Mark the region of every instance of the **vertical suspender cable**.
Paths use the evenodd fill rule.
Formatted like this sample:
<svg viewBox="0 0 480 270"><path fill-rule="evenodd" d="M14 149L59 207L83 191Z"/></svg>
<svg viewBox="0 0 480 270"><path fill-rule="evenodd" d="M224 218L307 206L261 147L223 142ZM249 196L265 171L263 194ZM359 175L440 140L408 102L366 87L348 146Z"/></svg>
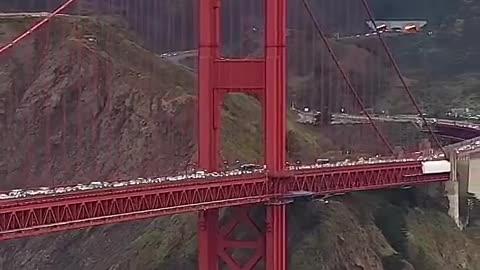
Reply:
<svg viewBox="0 0 480 270"><path fill-rule="evenodd" d="M393 148L390 145L373 120L370 115L367 111L357 92L354 88L345 72L341 66L333 50L314 15L307 0L302 0L305 7L318 33L321 37L331 57L341 74L344 80L348 87L355 97L360 106L365 113L370 122L377 133L381 138L383 142L391 153L394 154Z"/></svg>
<svg viewBox="0 0 480 270"><path fill-rule="evenodd" d="M16 38L11 42L1 47L0 48L0 54L4 53L6 51L11 48L26 37L33 33L34 32L43 25L49 22L52 18L60 13L72 4L76 0L69 0L65 2L59 7L51 13L49 14L42 20L38 23L34 25Z"/></svg>
<svg viewBox="0 0 480 270"><path fill-rule="evenodd" d="M405 81L399 67L396 62L382 35L377 29L377 26L372 12L370 9L366 0L361 0L364 7L368 15L369 20L371 21L377 35L381 43L384 48L391 63L403 86L403 87L411 101L415 107L418 113L422 120L434 139L436 143L446 157L446 153L438 138L435 134L430 126L427 121L422 112L411 91Z"/></svg>

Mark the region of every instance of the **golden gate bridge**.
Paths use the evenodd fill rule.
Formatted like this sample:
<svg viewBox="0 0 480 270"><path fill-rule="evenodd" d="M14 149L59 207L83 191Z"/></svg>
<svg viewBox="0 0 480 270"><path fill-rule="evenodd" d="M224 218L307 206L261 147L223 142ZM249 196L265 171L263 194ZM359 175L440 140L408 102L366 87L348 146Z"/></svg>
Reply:
<svg viewBox="0 0 480 270"><path fill-rule="evenodd" d="M214 0L196 1L122 1L117 5L113 1L89 2L91 26L108 27L108 11L121 13L131 20L131 30L143 34L144 47L125 51L115 43L127 42L129 37L120 40L111 32L80 25L86 19L81 1L69 0L60 5L52 13L12 13L4 17L27 17L34 23L9 41L1 40L0 63L6 67L19 61L20 55L30 50L38 63L30 62L23 82L14 80L2 97L5 101L4 126L11 125L11 129L2 129L2 137L14 142L15 147L4 144L7 155L17 151L23 155L20 160L7 161L3 187L8 189L0 199L0 239L3 240L187 212L198 212L199 270L217 270L221 261L231 269L253 269L263 261L266 269L287 269L286 207L293 198L408 186L450 180L449 153L442 146L442 136L459 140L471 139L479 135L479 125L442 120L433 123L424 117L382 34L378 32L370 37L379 43L373 57L366 50L335 43L330 34L336 32L357 35L367 21L376 24L366 0L359 0L352 4L330 1L312 6L307 0L223 1ZM131 76L136 88L154 91L156 77L167 71L145 55L146 49L170 51L169 56L186 55L194 60L180 63L192 71L198 70L197 92L162 100L163 113L183 121L182 128L164 120L156 129L198 129L197 158L188 164L196 168L188 172L182 168L170 173L160 165L160 158L146 167L147 157L135 163L139 167L125 173L114 168L123 167L117 156L112 156L113 164L100 163L100 155L122 144L121 132L126 129L125 119L118 125L99 120L100 116L122 111L112 101L122 86L115 82ZM359 158L322 164L292 165L288 156L288 102L289 98L312 107L318 106L324 115L330 115L345 107L353 118L360 113L367 124L358 129L381 154L374 159ZM234 92L253 96L261 109L264 162L251 169L222 169L222 110L225 98ZM416 121L424 122L425 132L436 146L419 156L409 155L417 141L405 142L406 155L399 158L384 131L390 128L368 113L367 108L376 106L378 93L393 87L389 80L395 80L414 107L408 113L415 113ZM55 89L44 89L36 76L53 64L51 54L54 60L65 64L65 70L52 70L53 74L76 74L80 77L53 82ZM194 95L196 123L172 109L170 104ZM173 145L183 148L181 137L193 136L181 131L174 136L154 135L154 139L142 146L145 151L163 138L162 146ZM257 239L241 240L232 238L232 232L241 224L255 228ZM265 205L265 226L258 226L248 213L255 205ZM235 261L230 249L248 248L256 251L241 265ZM22 120L22 110L34 114L28 106L44 106L46 117ZM346 15L346 22L337 27L322 9ZM226 223L219 223L219 208L229 208L234 213ZM146 17L163 20L167 26L159 33ZM191 31L198 21L198 48L193 48ZM454 150L469 151L479 146L475 140ZM137 115L141 131L151 128L145 119ZM297 81L295 95L290 96L287 85L291 81ZM49 97L44 100L28 101L42 91ZM123 99L125 107L135 102L135 97ZM37 131L29 131L34 122L40 122ZM117 61L115 53L128 57ZM318 130L335 128L326 124ZM75 66L74 71L68 71L66 66ZM171 15L163 9L171 6ZM112 152L121 157L120 149ZM77 160L77 155L90 160ZM171 158L174 164L181 158ZM147 70L134 70L138 66Z"/></svg>

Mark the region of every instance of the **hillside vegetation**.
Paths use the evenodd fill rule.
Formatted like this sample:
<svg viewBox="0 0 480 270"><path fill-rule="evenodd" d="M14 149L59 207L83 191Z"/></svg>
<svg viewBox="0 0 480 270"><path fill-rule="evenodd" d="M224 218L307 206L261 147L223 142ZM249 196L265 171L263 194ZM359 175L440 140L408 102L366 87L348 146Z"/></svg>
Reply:
<svg viewBox="0 0 480 270"><path fill-rule="evenodd" d="M419 35L395 40L389 43L406 76L414 82L413 88L418 99L422 101L425 109L434 114L441 114L453 107L461 107L466 106L478 111L480 110L480 75L479 71L480 65L480 39L477 33L480 26L480 5L475 1L454 0L450 1L436 1L425 0L421 1L387 1L377 1L377 15L385 17L414 17L428 20L427 31L432 31L432 35Z"/></svg>
<svg viewBox="0 0 480 270"><path fill-rule="evenodd" d="M125 175L132 176L170 173L182 169L178 166L193 160L195 155L195 77L162 59L132 41L137 39L116 22L86 18L60 18L51 23L49 45L39 50L39 35L0 59L0 97L8 101L3 123L8 131L0 146L8 151L2 157L7 169L6 178L0 181L2 189L18 186L49 184L52 176L56 183L86 181L89 177L88 172L97 171L96 177L107 178ZM326 204L319 202L299 202L289 206L289 269L310 270L377 270L433 270L480 269L478 249L465 233L458 231L442 209L428 198L417 196L414 190L345 195ZM0 269L50 270L77 269L163 269L194 269L197 262L195 214L186 214L112 225L4 242L0 247ZM233 95L226 100L223 119L224 157L229 160L255 161L261 157L260 110L257 99L242 95ZM328 151L337 151L336 145L315 129L300 126L289 120L289 157L301 156L312 159ZM6 42L32 22L23 20L1 20L0 25L0 43ZM61 147L28 149L32 141L42 145L46 140L57 146L67 145L67 163ZM97 66L109 66L107 74L98 74ZM95 89L88 88L96 79L98 83ZM65 110L71 118L63 119ZM97 42L92 43L88 38L93 36Z"/></svg>

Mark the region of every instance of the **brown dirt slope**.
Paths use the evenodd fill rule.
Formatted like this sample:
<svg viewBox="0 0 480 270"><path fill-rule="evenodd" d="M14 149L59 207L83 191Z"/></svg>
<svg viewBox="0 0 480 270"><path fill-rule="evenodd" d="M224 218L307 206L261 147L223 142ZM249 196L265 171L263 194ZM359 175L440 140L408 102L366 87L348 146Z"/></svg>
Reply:
<svg viewBox="0 0 480 270"><path fill-rule="evenodd" d="M34 38L2 58L0 64L0 97L6 105L3 115L2 163L7 172L0 182L3 187L50 184L50 174L57 183L87 180L91 175L87 172L96 171L95 176L108 178L125 175L154 174L171 173L191 159L195 152L193 111L195 102L194 93L194 78L131 42L132 37L118 25L84 18L80 19L59 19L52 24L49 46L43 50ZM439 211L416 208L393 201L393 195L377 193L352 195L325 205L318 202L297 203L290 207L290 269L330 269L335 270L374 269L475 269L480 263L470 262L464 251L468 243L464 235L457 231L450 220ZM195 218L193 214L187 214L87 229L3 242L0 248L0 269L146 269L195 269L196 257ZM259 108L253 98L236 94L226 101L224 117L224 156L228 159L254 160L260 158ZM314 157L327 150L334 149L329 142L308 128L298 126L289 121L291 154ZM4 42L26 27L29 21L0 21L0 43ZM105 74L97 73L96 65L107 65L110 71ZM51 149L34 148L46 141L52 145ZM90 89L92 81L98 81L97 87ZM405 194L400 194L400 202L404 202ZM94 42L88 41L94 35Z"/></svg>
<svg viewBox="0 0 480 270"><path fill-rule="evenodd" d="M192 119L187 114L191 112L193 81L188 76L172 67L131 42L124 32L106 38L106 31L114 31L111 26L86 19L61 20L53 23L48 29L23 43L3 56L1 78L0 94L7 102L5 119L6 125L6 140L1 144L6 150L8 174L2 183L3 187L46 184L53 180L57 183L83 181L93 176L85 174L90 171L97 171L96 177L165 173L171 173L175 165L189 158L194 146L190 132L186 127L192 126ZM11 39L13 30L20 30L27 25L21 21L0 22L3 31L2 42ZM89 36L96 36L96 41L88 41ZM153 76L152 70L156 71L157 76ZM50 150L43 145L50 144Z"/></svg>

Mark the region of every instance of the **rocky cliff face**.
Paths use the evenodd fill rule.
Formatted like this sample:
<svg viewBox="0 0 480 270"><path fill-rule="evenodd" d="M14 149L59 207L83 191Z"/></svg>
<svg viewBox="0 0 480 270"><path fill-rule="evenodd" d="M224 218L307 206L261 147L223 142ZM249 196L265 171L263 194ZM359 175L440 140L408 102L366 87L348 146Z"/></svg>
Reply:
<svg viewBox="0 0 480 270"><path fill-rule="evenodd" d="M95 20L71 18L56 20L52 25L48 43L39 35L2 58L0 64L0 96L3 101L3 123L1 147L5 151L2 158L6 173L0 182L2 189L19 186L45 185L55 183L86 181L93 177L110 179L124 176L173 173L191 160L195 153L193 109L195 105L194 78L189 74L152 54L133 42L128 33L118 25ZM289 261L292 269L396 269L477 269L480 264L475 244L455 228L453 223L442 211L424 207L424 202L409 196L410 192L355 194L332 200L327 204L320 202L300 202L290 206ZM195 269L196 261L195 215L187 214L48 235L32 238L7 241L0 246L0 269ZM240 158L246 162L260 158L259 109L255 98L235 94L226 101L223 120L225 125L223 133L225 150L222 154L227 159ZM330 140L320 136L317 130L298 126L289 120L289 142L304 156L314 157L329 150L337 150ZM26 27L24 20L0 21L0 43L4 42ZM106 74L98 72L108 65ZM107 32L112 34L104 40Z"/></svg>
<svg viewBox="0 0 480 270"><path fill-rule="evenodd" d="M194 152L193 137L193 119L186 115L193 110L192 79L188 74L180 73L162 60L153 57L140 47L129 46L127 37L116 35L107 41L96 39L105 36L96 31L116 31L105 25L89 22L78 24L68 20L61 22L57 21L25 43L3 56L1 78L0 94L6 101L6 120L5 139L2 144L6 151L8 175L1 184L2 188L29 185L44 185L52 182L60 184L64 181L82 182L90 178L120 177L124 175L146 173L150 175L173 172L174 165L190 159L190 155ZM10 38L11 23L2 22L3 40ZM94 171L96 175L85 175L85 171ZM155 72L162 75L156 77ZM49 35L46 40L43 35Z"/></svg>

